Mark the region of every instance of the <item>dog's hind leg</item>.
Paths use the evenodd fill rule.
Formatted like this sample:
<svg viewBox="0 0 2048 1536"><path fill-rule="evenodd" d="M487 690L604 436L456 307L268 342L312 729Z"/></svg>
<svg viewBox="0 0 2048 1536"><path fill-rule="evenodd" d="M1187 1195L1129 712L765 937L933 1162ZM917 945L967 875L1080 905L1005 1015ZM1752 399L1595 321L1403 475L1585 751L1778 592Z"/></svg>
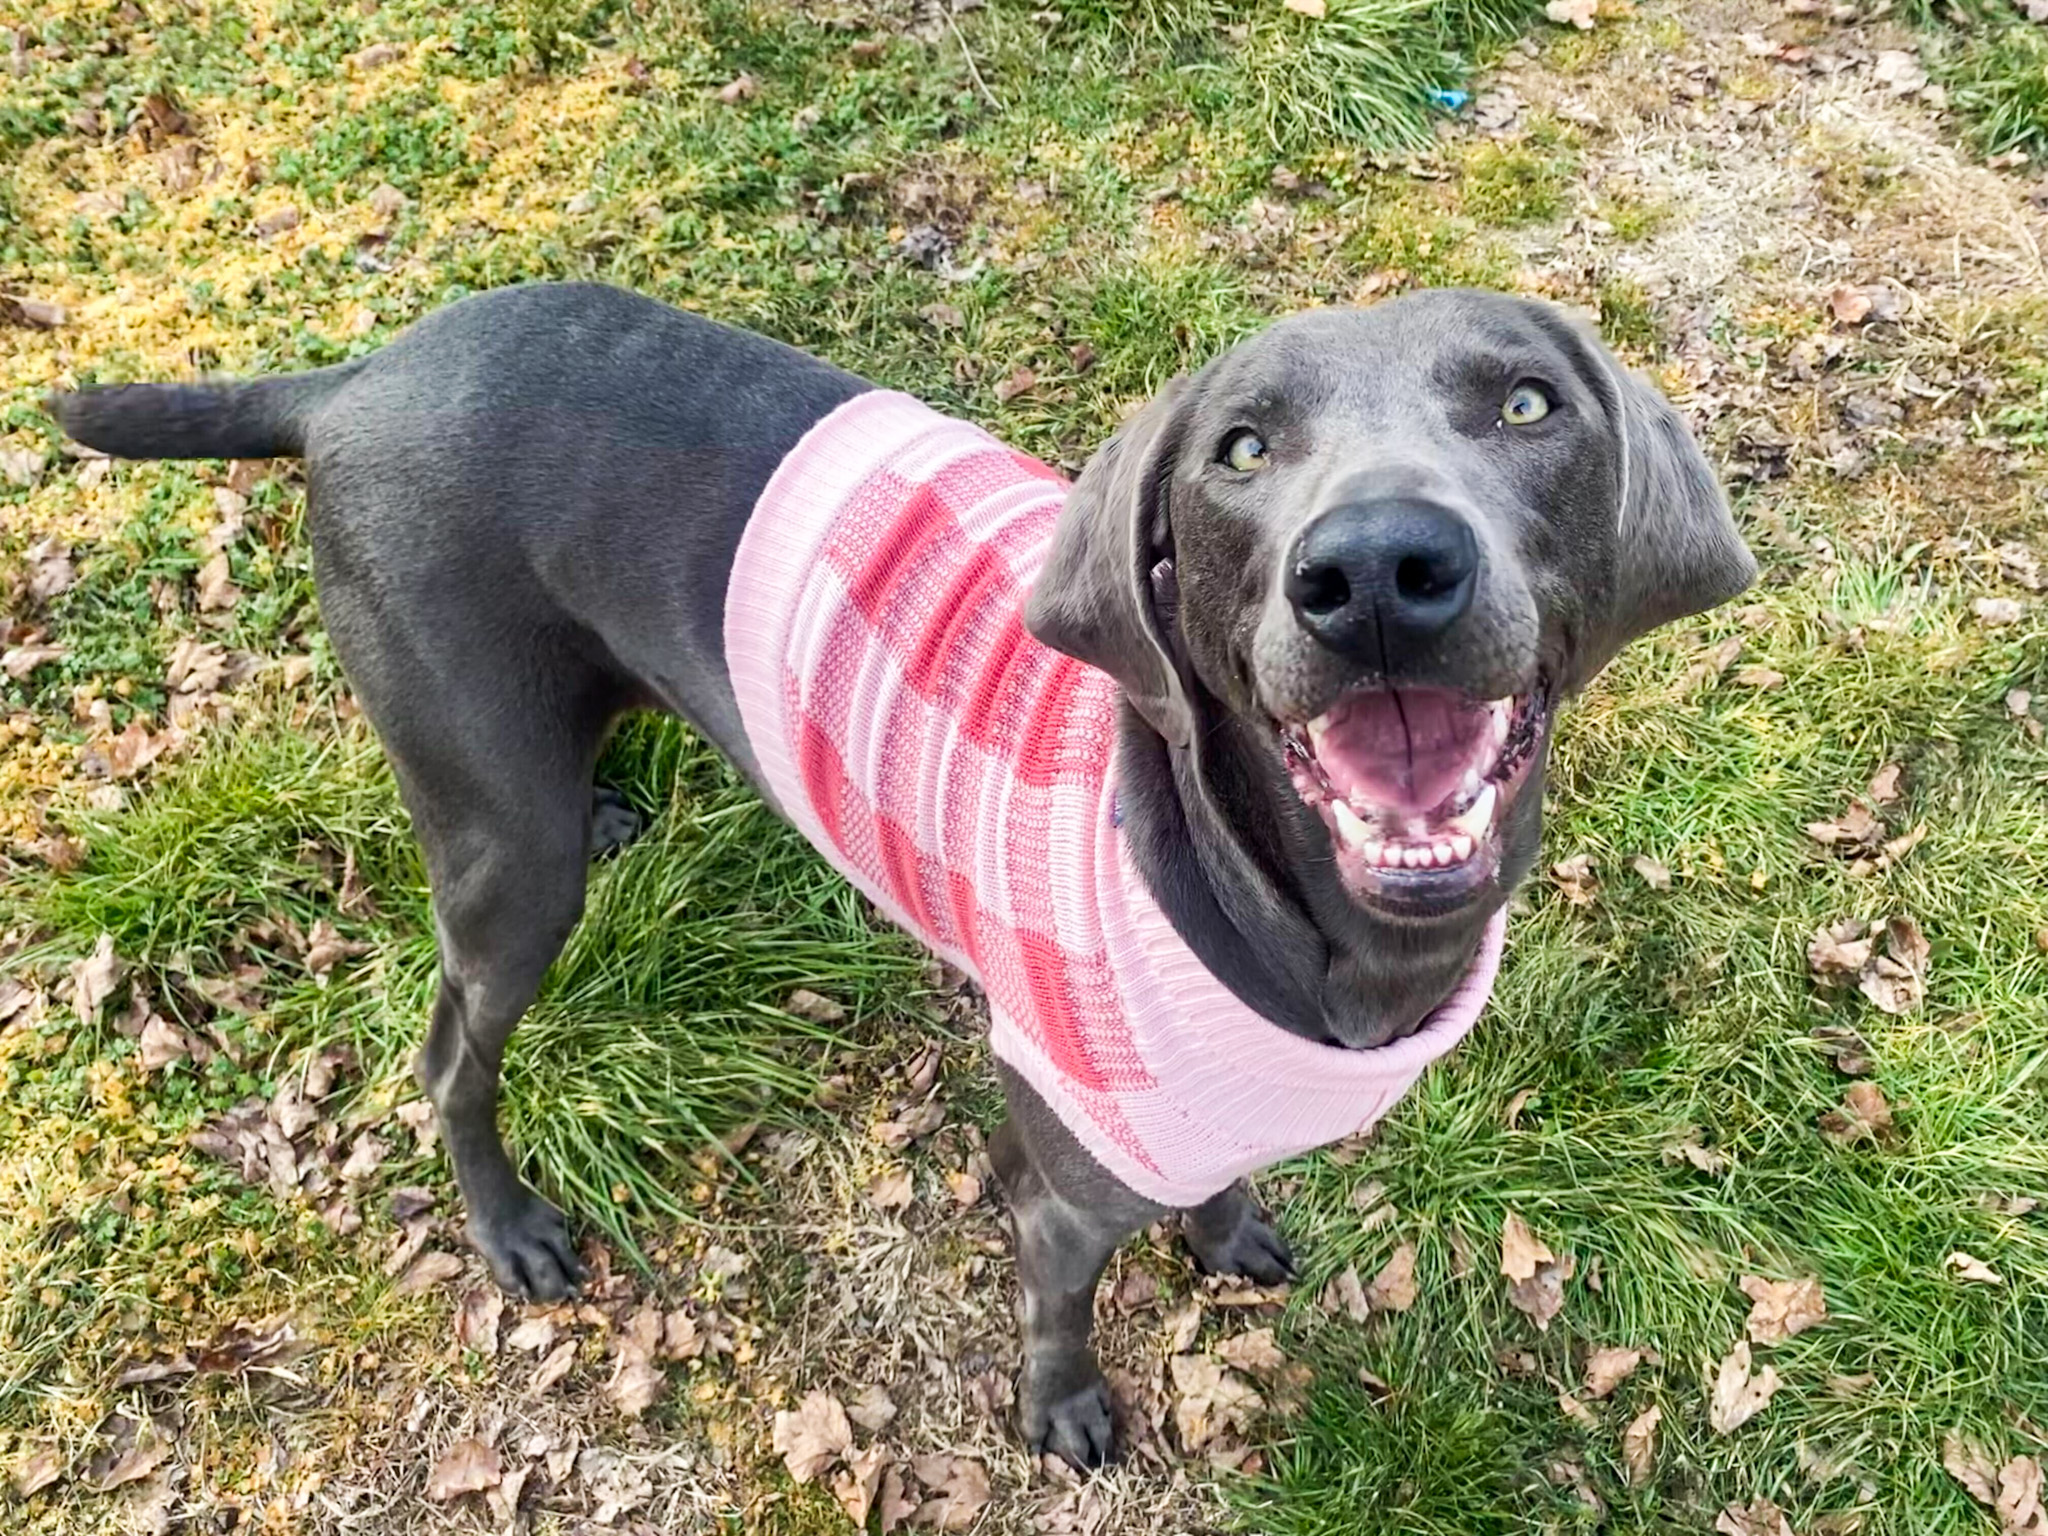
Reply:
<svg viewBox="0 0 2048 1536"><path fill-rule="evenodd" d="M594 639L558 617L521 615L517 627L491 623L497 616L458 590L390 595L409 571L379 568L380 583L355 580L357 567L331 558L322 591L324 615L352 685L393 766L427 865L440 961L438 996L415 1073L432 1101L467 1212L469 1234L508 1293L547 1300L569 1294L584 1276L561 1213L521 1180L500 1138L497 1117L500 1072L507 1042L582 912L591 849L594 767L612 720L639 697Z"/></svg>

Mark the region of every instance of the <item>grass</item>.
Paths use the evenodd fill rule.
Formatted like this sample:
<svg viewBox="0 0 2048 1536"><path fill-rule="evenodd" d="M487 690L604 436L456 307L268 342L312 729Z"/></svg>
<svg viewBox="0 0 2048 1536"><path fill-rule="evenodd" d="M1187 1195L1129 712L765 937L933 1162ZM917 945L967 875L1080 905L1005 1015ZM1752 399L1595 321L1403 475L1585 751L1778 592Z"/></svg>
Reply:
<svg viewBox="0 0 2048 1536"><path fill-rule="evenodd" d="M2044 440L2039 315L2020 308L1972 365L1991 375L1975 432L2003 454L1984 494L1941 454L1899 452L1854 487L1803 470L1744 508L1770 569L1751 601L1636 647L1568 717L1551 774L1547 858L1591 854L1601 885L1591 907L1532 881L1488 1022L1350 1164L1313 1157L1270 1176L1307 1271L1281 1335L1319 1374L1303 1413L1266 1427L1260 1471L1222 1484L1237 1525L1261 1533L1707 1530L1724 1504L1772 1496L1800 1531L1967 1532L1986 1524L1938 1465L1943 1431L2038 1453L2048 1406L2048 1247L2039 1218L1998 1215L1987 1197L2048 1193L2048 954L2048 753L2008 711L2010 689L2048 698L2042 604L1994 629L1970 605L1996 587L1977 546L2048 533L2023 493ZM1690 215L1593 166L1592 138L1531 110L1509 136L1446 145L1425 179L1371 157L1433 133L1431 98L1529 22L1533 6L1332 0L1326 18L1184 0L963 11L935 40L743 0L358 8L247 0L135 22L100 6L54 0L25 25L36 63L0 80L0 252L8 290L64 304L64 327L6 331L0 448L55 452L38 400L52 381L306 367L380 346L407 320L468 291L541 276L614 280L805 346L1076 467L1129 405L1284 311L1450 281L1532 286L1585 307L1632 362L1665 357L1672 318L1643 282L1602 265L1530 276L1524 253L1585 208L1640 252ZM107 1383L134 1348L291 1311L331 1343L318 1387L342 1416L365 1351L437 1380L456 1374L433 1302L393 1295L376 1226L351 1239L188 1151L185 1136L332 1042L358 1053L341 1114L375 1117L415 1095L407 1071L434 985L424 882L387 769L346 698L317 621L295 480L261 480L230 558L236 606L202 612L194 598L220 465L124 465L99 480L56 458L25 486L0 475L0 611L50 631L68 654L0 690L0 829L5 846L54 829L87 850L74 872L11 856L0 904L5 972L55 981L105 933L182 1027L219 1029L240 1058L142 1073L135 1042L56 1003L37 1025L0 1026L0 1462L44 1440L84 1448L120 1397ZM504 1121L538 1182L648 1263L725 1219L723 1134L757 1119L858 1140L858 1113L816 1105L827 1078L873 1082L934 1027L922 964L676 724L639 721L614 743L603 773L652 819L648 836L594 871L589 913L512 1047ZM167 658L194 638L258 659L231 721L121 785L78 776L97 700L111 729L164 717ZM1820 1277L1832 1322L1766 1351L1788 1383L1765 1415L1730 1437L1707 1427L1705 1381L1742 1329L1741 1274ZM1935 945L1927 1005L1900 1019L1807 980L1805 943L1825 921L1913 914ZM1805 836L1892 760L1906 769L1890 829L1929 828L1899 869L1858 877ZM1844 1023L1864 1033L1900 1128L1885 1145L1835 1148L1815 1125L1845 1089L1812 1034ZM1581 1261L1563 1316L1543 1334L1506 1305L1493 1264L1509 1209ZM88 106L112 129L166 88L198 122L221 177L176 191L142 140L72 122ZM1398 1238L1418 1244L1421 1302L1360 1327L1323 1318L1314 1294L1348 1263L1370 1271ZM664 1425L679 1436L708 1423L764 1464L759 1383L724 1365ZM266 1405L207 1387L189 1400L193 1433L220 1465L251 1466L274 1426ZM1619 69L1678 25L1662 14L1544 36L1552 69ZM2028 144L2024 71L1986 63L1984 105L1946 75L1985 150ZM1588 1427L1557 1408L1591 1346L1657 1350ZM1762 360L1821 325L1804 287L1784 306L1716 317L1717 339ZM1855 159L1817 177L1830 207L1885 216L1897 178ZM326 921L368 950L320 983L274 935ZM759 1528L842 1529L836 1506L775 1474ZM72 545L77 584L42 605L23 595L29 552L48 533ZM1618 1430L1650 1403L1666 1414L1653 1477L1627 1482ZM253 967L261 1006L225 1014L189 983ZM389 1178L448 1190L439 1155L396 1146ZM1698 653L1739 636L1742 656L1710 687L1681 685ZM1956 58L2019 59L2010 29L1958 33ZM836 997L849 1018L820 1026L783 1009L799 986ZM92 1530L89 1500L29 1505L42 1530ZM1351 1193L1383 1182L1398 1222L1361 1231ZM2004 1286L1960 1285L1942 1267L1958 1248L1991 1262ZM1665 1154L1695 1128L1728 1164L1710 1175ZM785 1255L771 1306L798 1310L810 1276ZM930 268L900 253L920 225L946 247ZM1645 854L1674 872L1656 891L1629 867ZM995 388L1024 364L1039 383L1006 401ZM989 1119L986 1080L970 1077L966 1111ZM300 224L259 237L257 221L288 206ZM1774 689L1735 681L1752 664L1784 674ZM380 42L400 55L374 70L350 62ZM294 1451L320 1467L325 1428ZM1819 1449L1849 1470L1810 1477Z"/></svg>
<svg viewBox="0 0 2048 1536"><path fill-rule="evenodd" d="M2037 161L2048 155L2048 29L2026 19L2020 8L1993 0L1950 0L1944 4L1913 0L1901 10L1928 32L1935 76L1948 90L1954 107L1965 119L1971 139L1986 155L2024 152Z"/></svg>

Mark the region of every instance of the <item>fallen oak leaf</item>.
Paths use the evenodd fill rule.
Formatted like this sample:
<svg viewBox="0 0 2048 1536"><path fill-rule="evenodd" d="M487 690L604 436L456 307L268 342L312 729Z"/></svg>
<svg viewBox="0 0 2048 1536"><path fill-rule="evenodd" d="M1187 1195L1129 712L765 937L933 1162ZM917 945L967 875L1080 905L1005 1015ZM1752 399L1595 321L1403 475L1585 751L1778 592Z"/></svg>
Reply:
<svg viewBox="0 0 2048 1536"><path fill-rule="evenodd" d="M326 978L341 960L366 954L373 948L367 942L344 940L329 920L323 918L317 921L309 935L303 962L307 971L317 978Z"/></svg>
<svg viewBox="0 0 2048 1536"><path fill-rule="evenodd" d="M792 1479L800 1485L811 1482L833 1461L853 1449L852 1431L845 1409L834 1396L821 1390L812 1390L794 1411L777 1411L773 1421L771 1441L774 1450L781 1455Z"/></svg>
<svg viewBox="0 0 2048 1536"><path fill-rule="evenodd" d="M907 1208L912 1202L914 1193L912 1171L907 1167L900 1166L883 1171L870 1183L869 1198L878 1209L886 1210Z"/></svg>
<svg viewBox="0 0 2048 1536"><path fill-rule="evenodd" d="M1264 1404L1259 1394L1245 1379L1226 1369L1222 1362L1205 1356L1175 1355L1169 1363L1175 1391L1174 1420L1183 1452L1192 1455L1228 1431L1242 1431Z"/></svg>
<svg viewBox="0 0 2048 1536"><path fill-rule="evenodd" d="M1602 1348L1587 1356L1584 1373L1587 1394L1594 1399L1606 1398L1637 1368L1643 1357L1641 1350L1622 1348Z"/></svg>
<svg viewBox="0 0 2048 1536"><path fill-rule="evenodd" d="M1624 1430L1621 1442L1622 1455L1630 1486L1639 1487L1648 1482L1654 1470L1656 1434L1662 1415L1661 1407L1653 1405L1636 1417Z"/></svg>
<svg viewBox="0 0 2048 1536"><path fill-rule="evenodd" d="M545 1393L563 1379L573 1367L578 1349L577 1342L572 1338L559 1344L541 1360L530 1379L529 1387L534 1396Z"/></svg>
<svg viewBox="0 0 2048 1536"><path fill-rule="evenodd" d="M1549 1324L1563 1308L1563 1286L1575 1273L1576 1257L1568 1252L1549 1262L1539 1264L1530 1279L1513 1284L1509 1293L1510 1304L1530 1318L1540 1331L1547 1331Z"/></svg>
<svg viewBox="0 0 2048 1536"><path fill-rule="evenodd" d="M1631 868L1654 890L1661 891L1670 889L1672 882L1672 875L1668 866L1648 855L1639 855L1631 860Z"/></svg>
<svg viewBox="0 0 2048 1536"><path fill-rule="evenodd" d="M194 1054L194 1042L180 1030L158 1015L151 1013L145 1023L138 1041L137 1062L145 1074L161 1070L176 1060L192 1058Z"/></svg>
<svg viewBox="0 0 2048 1536"><path fill-rule="evenodd" d="M1983 1448L1950 1430L1943 1437L1942 1465L1974 1499L1987 1506L1995 1506L1998 1498L1999 1467Z"/></svg>
<svg viewBox="0 0 2048 1536"><path fill-rule="evenodd" d="M146 1478L171 1456L174 1447L169 1440L152 1436L129 1447L121 1453L94 1486L98 1492L106 1492L120 1486Z"/></svg>
<svg viewBox="0 0 2048 1536"><path fill-rule="evenodd" d="M1709 1423L1716 1433L1728 1435L1764 1410L1782 1383L1774 1368L1767 1365L1752 1377L1750 1344L1743 1339L1719 1365L1709 1403Z"/></svg>
<svg viewBox="0 0 2048 1536"><path fill-rule="evenodd" d="M1277 1345L1272 1327L1264 1327L1218 1341L1212 1348L1212 1353L1225 1364L1256 1377L1271 1378L1287 1365L1287 1359Z"/></svg>
<svg viewBox="0 0 2048 1536"><path fill-rule="evenodd" d="M453 1329L458 1345L486 1354L495 1354L498 1347L497 1331L504 1305L504 1294L493 1284L473 1288L464 1294L456 1309Z"/></svg>
<svg viewBox="0 0 2048 1536"><path fill-rule="evenodd" d="M845 1407L850 1420L872 1434L881 1432L897 1415L898 1407L879 1384L868 1384Z"/></svg>
<svg viewBox="0 0 2048 1536"><path fill-rule="evenodd" d="M504 1476L500 1454L486 1441L476 1436L469 1436L457 1441L435 1464L428 1477L424 1496L433 1502L446 1502L466 1493L482 1492L498 1486Z"/></svg>
<svg viewBox="0 0 2048 1536"><path fill-rule="evenodd" d="M953 1457L946 1473L935 1483L924 1474L930 1470L928 1458L919 1458L920 1479L936 1490L936 1496L921 1504L911 1518L913 1524L933 1526L942 1531L964 1530L972 1525L993 1495L985 1468L980 1462L963 1457Z"/></svg>
<svg viewBox="0 0 2048 1536"><path fill-rule="evenodd" d="M1769 1499L1759 1496L1746 1509L1734 1503L1727 1505L1717 1519L1714 1528L1718 1536L1797 1536L1783 1512Z"/></svg>
<svg viewBox="0 0 2048 1536"><path fill-rule="evenodd" d="M115 956L112 933L102 932L90 957L76 963L71 970L74 1012L82 1025L93 1025L126 970L126 965Z"/></svg>
<svg viewBox="0 0 2048 1536"><path fill-rule="evenodd" d="M903 1477L893 1465L885 1470L882 1481L878 1511L878 1525L881 1536L888 1536L918 1511L919 1501L907 1494Z"/></svg>
<svg viewBox="0 0 2048 1536"><path fill-rule="evenodd" d="M394 1287L394 1295L409 1295L452 1280L462 1273L464 1266L462 1259L454 1253L443 1251L433 1251L419 1255L398 1279Z"/></svg>
<svg viewBox="0 0 2048 1536"><path fill-rule="evenodd" d="M1540 1264L1550 1262L1556 1257L1549 1248L1535 1237L1519 1214L1511 1210L1504 1216L1500 1272L1511 1281L1526 1281L1535 1275Z"/></svg>
<svg viewBox="0 0 2048 1536"><path fill-rule="evenodd" d="M2042 1468L2033 1456L2015 1456L1999 1471L1999 1490L1995 1505L2002 1529L2009 1536L2048 1536L2048 1510L2044 1510L2042 1499L2044 1484Z"/></svg>
<svg viewBox="0 0 2048 1536"><path fill-rule="evenodd" d="M1983 1261L1964 1251L1958 1250L1949 1254L1944 1262L1946 1267L1954 1271L1961 1280L1984 1284L1994 1285L2003 1284L2003 1277Z"/></svg>
<svg viewBox="0 0 2048 1536"><path fill-rule="evenodd" d="M1849 1087L1839 1108L1821 1116L1819 1123L1823 1135L1838 1145L1848 1146L1865 1139L1878 1140L1888 1136L1894 1127L1892 1110L1881 1091L1875 1084L1860 1080Z"/></svg>
<svg viewBox="0 0 2048 1536"><path fill-rule="evenodd" d="M1417 1298L1415 1271L1417 1252L1412 1243L1401 1243L1366 1289L1366 1299L1374 1310L1404 1312L1413 1306Z"/></svg>
<svg viewBox="0 0 2048 1536"><path fill-rule="evenodd" d="M1546 18L1562 26L1568 24L1582 31L1591 30L1595 25L1599 0L1547 0L1545 10Z"/></svg>
<svg viewBox="0 0 2048 1536"><path fill-rule="evenodd" d="M858 1530L865 1530L869 1513L879 1492L882 1478L890 1460L888 1450L880 1444L872 1444L865 1451L849 1452L845 1458L845 1469L831 1478L831 1491Z"/></svg>
<svg viewBox="0 0 2048 1536"><path fill-rule="evenodd" d="M65 1464L55 1447L42 1446L29 1451L10 1466L9 1476L16 1498L25 1501L37 1492L55 1482L65 1474Z"/></svg>
<svg viewBox="0 0 2048 1536"><path fill-rule="evenodd" d="M1569 903L1575 906L1590 906L1597 898L1599 884L1591 855L1582 852L1552 864L1551 871L1553 880Z"/></svg>
<svg viewBox="0 0 2048 1536"><path fill-rule="evenodd" d="M1834 981L1858 975L1870 961L1873 946L1865 924L1859 920L1851 918L1817 929L1809 944L1807 953L1810 968L1816 978L1825 981Z"/></svg>
<svg viewBox="0 0 2048 1536"><path fill-rule="evenodd" d="M1324 1311L1347 1314L1354 1322L1364 1323L1369 1317L1371 1310L1370 1302L1355 1266L1348 1266L1327 1284L1320 1299Z"/></svg>
<svg viewBox="0 0 2048 1536"><path fill-rule="evenodd" d="M1767 1345L1782 1342L1826 1321L1828 1315L1823 1292L1817 1277L1780 1282L1753 1275L1744 1275L1739 1282L1740 1288L1754 1303L1744 1325L1749 1339L1756 1344Z"/></svg>

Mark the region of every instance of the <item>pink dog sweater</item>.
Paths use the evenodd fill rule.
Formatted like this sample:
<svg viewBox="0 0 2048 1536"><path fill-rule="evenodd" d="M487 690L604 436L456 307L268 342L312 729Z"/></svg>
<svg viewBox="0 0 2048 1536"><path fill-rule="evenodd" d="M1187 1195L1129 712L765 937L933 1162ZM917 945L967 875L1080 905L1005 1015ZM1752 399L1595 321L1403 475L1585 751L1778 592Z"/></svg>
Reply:
<svg viewBox="0 0 2048 1536"><path fill-rule="evenodd" d="M814 426L779 466L750 518L731 575L724 623L728 662L746 733L773 798L825 857L894 921L979 982L990 1001L993 1050L1039 1092L1083 1146L1127 1186L1169 1207L1193 1207L1249 1172L1372 1126L1470 1028L1491 993L1505 920L1489 925L1471 972L1415 1035L1380 1048L1354 1051L1306 1040L1261 1017L1207 972L1150 896L1119 831L1113 770L1119 695L1108 675L1039 644L1022 627L1022 598L1044 558L1068 485L1055 471L902 394L876 391L846 402Z"/></svg>

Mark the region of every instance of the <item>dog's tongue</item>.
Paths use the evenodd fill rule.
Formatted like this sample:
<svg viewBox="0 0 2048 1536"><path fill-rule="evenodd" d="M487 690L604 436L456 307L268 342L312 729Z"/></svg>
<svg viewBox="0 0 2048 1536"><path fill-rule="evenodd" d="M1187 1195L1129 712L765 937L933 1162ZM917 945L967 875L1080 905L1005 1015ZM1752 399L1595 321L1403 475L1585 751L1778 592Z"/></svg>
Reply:
<svg viewBox="0 0 2048 1536"><path fill-rule="evenodd" d="M1397 810L1422 812L1441 804L1453 793L1488 744L1490 711L1443 690L1411 688L1362 693L1346 699L1323 717L1312 731L1312 745L1318 762L1333 788L1348 800L1373 802Z"/></svg>

